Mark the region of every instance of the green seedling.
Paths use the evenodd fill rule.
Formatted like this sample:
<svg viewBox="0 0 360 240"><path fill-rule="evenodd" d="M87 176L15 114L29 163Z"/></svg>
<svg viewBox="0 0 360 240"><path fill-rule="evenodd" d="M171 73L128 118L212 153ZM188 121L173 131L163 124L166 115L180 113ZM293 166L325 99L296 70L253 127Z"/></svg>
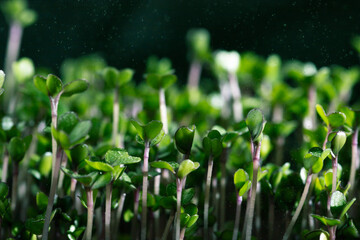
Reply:
<svg viewBox="0 0 360 240"><path fill-rule="evenodd" d="M110 87L114 89L113 115L112 141L112 144L116 147L123 147L123 143L121 139L123 139L123 138L119 133L118 129L119 125L119 116L120 112L119 101L119 94L120 88L130 81L132 79L134 72L132 69L125 69L119 70L113 67L108 67L104 69L103 74L105 81Z"/></svg>
<svg viewBox="0 0 360 240"><path fill-rule="evenodd" d="M14 98L16 84L15 83L14 74L12 70L12 64L17 60L20 50L23 32L24 28L33 24L36 20L37 16L36 12L28 8L26 0L8 0L1 3L1 9L6 19L10 26L9 36L8 39L5 60L5 71L7 75L7 80L5 84L5 88L7 89L7 93L3 96L5 96L4 104L8 111L13 111L8 114L12 115L15 109L11 109L14 104L10 104L13 96Z"/></svg>
<svg viewBox="0 0 360 240"><path fill-rule="evenodd" d="M205 196L204 203L204 239L208 239L209 237L208 225L209 217L209 210L210 192L211 184L214 159L218 158L221 155L223 148L221 141L221 134L216 130L211 130L207 135L207 136L203 138L203 148L204 152L208 158L208 166L206 178Z"/></svg>
<svg viewBox="0 0 360 240"><path fill-rule="evenodd" d="M175 162L171 162L159 161L153 162L149 165L156 168L166 169L176 176L176 192L177 196L176 201L177 210L176 215L176 239L184 239L184 231L185 226L189 227L194 224L197 220L198 216L190 222L187 222L191 219L186 219L186 223L184 223L185 219L183 219L181 209L181 205L183 188L185 188L185 184L186 178L191 172L199 168L200 164L198 162L194 162L188 159L186 159L179 164ZM196 213L192 215L193 217Z"/></svg>
<svg viewBox="0 0 360 240"><path fill-rule="evenodd" d="M51 109L52 129L57 129L58 108L60 97L63 96L68 97L78 93L84 92L88 87L88 83L84 80L75 80L64 85L61 80L55 75L50 74L46 77L37 74L34 78L34 84L37 89L44 94L49 97ZM57 142L54 136L52 130L52 177L50 191L55 195L61 161L61 153L57 159ZM48 236L48 230L50 222L50 216L52 209L53 201L53 197L50 193L49 199L49 203L46 215L45 220L43 232L43 239L47 240ZM79 136L75 136L72 138L76 138ZM74 136L76 133L74 131Z"/></svg>
<svg viewBox="0 0 360 240"><path fill-rule="evenodd" d="M111 220L111 206L112 192L114 181L120 178L125 169L124 165L132 164L140 162L141 158L130 156L128 154L125 150L121 149L115 149L107 151L105 155L105 161L95 161L85 160L88 165L95 170L105 173L112 173L112 180L106 185L105 220L105 239L110 240L111 236L110 222Z"/></svg>
<svg viewBox="0 0 360 240"><path fill-rule="evenodd" d="M247 173L247 172L242 169L240 169L235 172L234 176L234 180L235 188L237 192L236 197L237 195L237 199L236 204L237 202L236 208L235 223L233 233L232 240L237 240L238 238L239 226L240 220L241 206L243 195L249 190L251 186L251 182Z"/></svg>
<svg viewBox="0 0 360 240"><path fill-rule="evenodd" d="M211 59L210 38L209 32L205 29L192 29L188 31L186 38L189 50L190 50L190 58L191 63L189 71L188 78L187 87L197 89L199 85L202 69L203 64L207 62Z"/></svg>
<svg viewBox="0 0 360 240"><path fill-rule="evenodd" d="M147 200L148 178L149 155L150 147L155 145L159 143L162 139L164 135L163 126L162 122L156 121L152 121L145 125L142 125L138 122L134 120L131 120L132 125L135 127L137 134L137 141L144 145L143 169L143 175L142 198L142 207L141 230L141 240L146 240L147 218Z"/></svg>
<svg viewBox="0 0 360 240"><path fill-rule="evenodd" d="M256 196L256 191L258 179L258 173L260 165L260 155L261 143L266 122L264 118L263 113L258 109L252 109L248 114L246 120L246 124L249 130L251 138L250 140L251 144L251 148L253 167L253 175L251 192L251 196L248 201L246 209L244 225L242 233L242 239L250 240L252 232L252 225L254 212L254 208Z"/></svg>
<svg viewBox="0 0 360 240"><path fill-rule="evenodd" d="M159 105L161 120L165 134L168 134L169 129L168 128L168 120L166 103L165 94L165 90L175 83L177 81L177 77L173 74L172 75L173 70L171 68L171 62L167 59L161 59L157 61L153 57L152 60L147 64L151 65L146 69L148 70L146 76L145 76L147 84L153 88L158 91L159 97Z"/></svg>
<svg viewBox="0 0 360 240"><path fill-rule="evenodd" d="M229 85L231 93L233 100L233 115L235 122L240 122L243 118L243 107L241 101L241 92L236 74L238 69L240 65L240 56L238 52L234 51L229 52L225 51L217 51L214 56L216 68L217 68L226 75L229 80Z"/></svg>
<svg viewBox="0 0 360 240"><path fill-rule="evenodd" d="M312 179L312 175L318 173L322 170L323 166L323 161L327 158L330 153L331 149L327 149L323 151L322 149L318 147L313 147L315 148L311 148L304 158L304 168L307 170L308 174L306 180L305 185L300 201L292 218L283 237L283 240L287 240L290 236L293 228L300 214L308 194Z"/></svg>
<svg viewBox="0 0 360 240"><path fill-rule="evenodd" d="M194 125L190 126L192 127L180 127L176 132L174 137L175 143L175 145L178 151L184 155L184 159L189 159L191 153L191 149L193 144L193 140L194 140L196 126Z"/></svg>

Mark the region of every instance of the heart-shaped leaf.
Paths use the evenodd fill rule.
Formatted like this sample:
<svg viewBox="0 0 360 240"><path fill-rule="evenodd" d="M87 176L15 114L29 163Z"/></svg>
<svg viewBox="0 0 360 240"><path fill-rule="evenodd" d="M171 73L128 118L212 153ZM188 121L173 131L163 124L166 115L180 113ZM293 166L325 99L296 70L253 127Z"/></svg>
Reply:
<svg viewBox="0 0 360 240"><path fill-rule="evenodd" d="M110 173L102 174L98 174L96 178L94 180L91 186L92 191L93 190L101 188L105 186L111 182L112 180L112 173L108 172Z"/></svg>
<svg viewBox="0 0 360 240"><path fill-rule="evenodd" d="M175 168L176 170L179 166L179 164L175 162L158 161L154 161L156 162L152 162L151 161L150 166L154 168L166 169L173 173L174 175L175 173Z"/></svg>
<svg viewBox="0 0 360 240"><path fill-rule="evenodd" d="M161 132L163 125L160 121L158 121L154 120L145 125L142 125L138 122L132 119L131 122L132 124L135 128L137 132L139 137L145 142L150 142L158 136Z"/></svg>
<svg viewBox="0 0 360 240"><path fill-rule="evenodd" d="M41 92L46 95L48 96L48 92L46 84L46 79L45 77L40 75L36 75L33 80L34 82L35 87Z"/></svg>
<svg viewBox="0 0 360 240"><path fill-rule="evenodd" d="M71 81L71 82L64 85L62 96L66 97L71 96L75 94L83 92L87 90L89 86L89 83L85 80L79 79L77 80Z"/></svg>
<svg viewBox="0 0 360 240"><path fill-rule="evenodd" d="M188 159L183 161L182 161L179 167L177 175L180 179L182 179L188 175L188 174L197 169L200 165L198 162L194 162Z"/></svg>
<svg viewBox="0 0 360 240"><path fill-rule="evenodd" d="M176 131L175 136L175 143L177 150L183 154L189 155L191 151L192 146L195 134L195 125L190 126L192 127L181 127Z"/></svg>
<svg viewBox="0 0 360 240"><path fill-rule="evenodd" d="M83 160L88 156L89 152L88 146L85 144L80 144L67 151L66 152L67 156L70 160L74 166L78 166L82 160Z"/></svg>
<svg viewBox="0 0 360 240"><path fill-rule="evenodd" d="M265 120L263 114L260 109L252 109L248 114L246 119L246 123L248 127L249 131L251 135L252 141L256 142L257 141L261 140L260 138L264 129L266 121Z"/></svg>
<svg viewBox="0 0 360 240"><path fill-rule="evenodd" d="M199 215L195 214L196 215L192 215L188 221L186 225L187 228L189 228L194 225L197 221L199 217Z"/></svg>
<svg viewBox="0 0 360 240"><path fill-rule="evenodd" d="M133 164L137 163L141 161L141 158L137 157L130 156L126 151L127 150L119 149L110 149L112 150L108 150L105 155L105 162L111 165L112 166L123 164L125 165L129 164Z"/></svg>
<svg viewBox="0 0 360 240"><path fill-rule="evenodd" d="M329 115L328 116L329 123L332 128L337 128L343 125L345 125L344 124L346 120L346 115L344 113L340 112L334 112L336 113L332 113Z"/></svg>
<svg viewBox="0 0 360 240"><path fill-rule="evenodd" d="M121 86L125 84L131 80L133 76L134 72L132 69L126 68L127 69L123 69L118 72L118 85Z"/></svg>
<svg viewBox="0 0 360 240"><path fill-rule="evenodd" d="M161 89L165 89L169 87L177 81L177 77L176 76L172 74L168 74L164 75L153 73L151 73L146 75L146 80L149 85L153 88L158 90Z"/></svg>
<svg viewBox="0 0 360 240"><path fill-rule="evenodd" d="M239 169L235 172L234 177L234 182L236 189L240 189L245 183L248 179L249 181L249 177L247 173L247 172L242 169Z"/></svg>
<svg viewBox="0 0 360 240"><path fill-rule="evenodd" d="M181 213L180 218L180 222L181 228L187 227L186 226L190 219L190 215L186 213Z"/></svg>
<svg viewBox="0 0 360 240"><path fill-rule="evenodd" d="M54 97L56 96L62 91L63 87L62 81L56 76L52 74L49 74L46 79L46 85L49 96Z"/></svg>

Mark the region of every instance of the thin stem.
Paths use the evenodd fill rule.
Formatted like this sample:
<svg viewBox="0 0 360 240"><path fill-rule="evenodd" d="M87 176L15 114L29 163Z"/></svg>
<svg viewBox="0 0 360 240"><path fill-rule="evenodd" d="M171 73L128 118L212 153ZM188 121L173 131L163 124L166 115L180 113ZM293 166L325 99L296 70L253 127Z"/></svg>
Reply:
<svg viewBox="0 0 360 240"><path fill-rule="evenodd" d="M228 155L228 148L224 148L222 153L221 160L221 164L220 166L221 170L220 189L220 220L219 229L222 230L224 226L225 220L225 213L226 191L226 163Z"/></svg>
<svg viewBox="0 0 360 240"><path fill-rule="evenodd" d="M57 151L57 157L55 162L54 171L54 172L51 183L50 192L48 200L48 203L45 215L45 217L43 230L42 237L43 235L42 240L47 240L48 238L48 234L50 223L50 219L54 202L55 195L58 181L60 165L63 154L62 155L63 151Z"/></svg>
<svg viewBox="0 0 360 240"><path fill-rule="evenodd" d="M57 115L59 99L60 96L54 97L56 98L49 97L50 99L51 109L52 123L52 127L57 128ZM52 136L52 180L54 177L55 169L55 165L57 153L57 143L53 135Z"/></svg>
<svg viewBox="0 0 360 240"><path fill-rule="evenodd" d="M327 208L329 215L331 216L330 208L331 206L331 198L332 194L336 191L337 181L337 175L338 159L338 155L336 155L332 160L332 168L333 172L332 183L332 188L331 192L328 197ZM333 227L329 227L330 238L331 240L335 240L336 238L336 226L331 226Z"/></svg>
<svg viewBox="0 0 360 240"><path fill-rule="evenodd" d="M229 73L229 82L232 95L233 99L233 110L234 120L237 122L241 121L243 118L243 109L241 101L241 93L236 73Z"/></svg>
<svg viewBox="0 0 360 240"><path fill-rule="evenodd" d="M93 217L94 211L93 195L93 191L89 188L86 189L87 199L87 219L86 236L86 240L91 240L92 238Z"/></svg>
<svg viewBox="0 0 360 240"><path fill-rule="evenodd" d="M6 149L6 146L5 148L3 160L2 173L2 182L6 183L7 181L8 166L9 164L9 155Z"/></svg>
<svg viewBox="0 0 360 240"><path fill-rule="evenodd" d="M271 194L269 197L269 205L268 222L268 235L270 240L273 239L275 239L273 235L274 231L273 231L274 226L275 212L275 207L274 198Z"/></svg>
<svg viewBox="0 0 360 240"><path fill-rule="evenodd" d="M119 145L120 143L118 135L119 117L119 96L118 87L116 86L114 90L114 94L113 111L113 117L112 136L112 142L113 146L120 147Z"/></svg>
<svg viewBox="0 0 360 240"><path fill-rule="evenodd" d="M157 210L153 212L154 216L155 235L155 240L161 239L160 238L160 223L159 225L160 217L160 209L157 209ZM159 168L155 169L159 174L159 175L154 177L154 195L157 196L160 194L160 189L161 173L161 169L157 169Z"/></svg>
<svg viewBox="0 0 360 240"><path fill-rule="evenodd" d="M111 216L111 205L112 191L112 187L113 183L112 182L106 185L106 195L105 212L105 240L110 240L111 238L111 228L110 224Z"/></svg>
<svg viewBox="0 0 360 240"><path fill-rule="evenodd" d="M15 82L14 75L12 69L12 63L16 61L18 57L20 49L21 41L23 32L23 28L20 23L14 21L10 23L10 30L7 44L7 48L5 60L5 69L6 77L5 86L6 92L4 96L5 97L4 104L7 109L9 114L12 115L15 109L15 101L11 100L14 99Z"/></svg>
<svg viewBox="0 0 360 240"><path fill-rule="evenodd" d="M150 147L150 143L147 141L145 144L144 154L143 173L143 177L142 196L142 208L141 227L141 240L146 240L147 224L147 198L148 178L148 164Z"/></svg>
<svg viewBox="0 0 360 240"><path fill-rule="evenodd" d="M75 201L75 195L77 180L73 178L71 178L70 193L71 198ZM74 173L76 173L75 171Z"/></svg>
<svg viewBox="0 0 360 240"><path fill-rule="evenodd" d="M179 240L183 240L185 235L186 229L186 227L184 227L181 231Z"/></svg>
<svg viewBox="0 0 360 240"><path fill-rule="evenodd" d="M180 223L181 207L181 203L182 187L182 183L181 179L177 178L176 180L177 186L177 204L176 221L176 238L174 239L179 239L180 237L180 231L181 231L180 227Z"/></svg>
<svg viewBox="0 0 360 240"><path fill-rule="evenodd" d="M325 150L326 149L326 145L328 141L329 136L332 130L331 129L329 125L327 131L323 144L322 149Z"/></svg>
<svg viewBox="0 0 360 240"><path fill-rule="evenodd" d="M137 226L138 224L137 222L138 216L139 200L140 196L138 187L135 191L134 196L134 216L132 220L132 239L136 240L138 239L138 235Z"/></svg>
<svg viewBox="0 0 360 240"><path fill-rule="evenodd" d="M258 171L260 164L260 154L261 142L256 143L258 144L251 142L252 147L253 167L253 176L252 180L251 193L250 200L248 200L247 205L243 230L242 235L242 239L249 240L251 239L252 229L252 225L254 213L254 207L256 198L257 180L258 175Z"/></svg>
<svg viewBox="0 0 360 240"><path fill-rule="evenodd" d="M294 215L291 220L290 224L289 224L285 233L283 237L283 240L287 240L290 236L293 228L301 212L301 211L306 199L312 179L312 174L310 171L309 174L307 177L305 186L299 203L297 207Z"/></svg>
<svg viewBox="0 0 360 240"><path fill-rule="evenodd" d="M208 239L209 237L208 225L209 209L210 192L211 182L212 173L213 165L213 157L211 154L208 161L208 166L206 182L205 194L204 205L204 239Z"/></svg>
<svg viewBox="0 0 360 240"><path fill-rule="evenodd" d="M14 161L13 162L13 171L12 190L11 205L11 209L13 214L16 209L17 203L17 193L18 179L19 167L19 163ZM15 213L14 215L16 215Z"/></svg>
<svg viewBox="0 0 360 240"><path fill-rule="evenodd" d="M165 91L162 87L159 91L159 99L160 111L161 121L163 124L163 129L166 135L167 133L168 135L168 124L167 113L166 102L165 95Z"/></svg>
<svg viewBox="0 0 360 240"><path fill-rule="evenodd" d="M235 221L233 233L232 240L236 240L238 239L239 225L240 222L241 210L242 196L239 196L237 193L237 203L236 210Z"/></svg>
<svg viewBox="0 0 360 240"><path fill-rule="evenodd" d="M58 192L58 195L61 197L63 197L64 193L63 188L63 183L65 175L64 172L60 171L59 174L58 189L57 188ZM66 155L65 155L62 160L61 163L61 167L66 167L67 163L68 160Z"/></svg>
<svg viewBox="0 0 360 240"><path fill-rule="evenodd" d="M115 236L119 235L118 234L119 225L121 221L122 211L123 213L124 204L126 196L126 193L121 193L120 200L119 198L118 204L118 208L116 213L116 217L114 225L113 229L114 228L116 232Z"/></svg>
<svg viewBox="0 0 360 240"><path fill-rule="evenodd" d="M200 61L195 59L191 63L189 72L188 77L188 82L187 84L188 88L198 89L202 69L202 65Z"/></svg>
<svg viewBox="0 0 360 240"><path fill-rule="evenodd" d="M356 127L353 134L352 139L352 155L351 166L349 183L347 184L350 184L350 192L352 196L355 186L355 176L359 160L358 145L358 137L359 129L360 128Z"/></svg>
<svg viewBox="0 0 360 240"><path fill-rule="evenodd" d="M164 231L161 240L166 240L170 229L172 224L172 222L174 218L174 214L172 213L169 217Z"/></svg>

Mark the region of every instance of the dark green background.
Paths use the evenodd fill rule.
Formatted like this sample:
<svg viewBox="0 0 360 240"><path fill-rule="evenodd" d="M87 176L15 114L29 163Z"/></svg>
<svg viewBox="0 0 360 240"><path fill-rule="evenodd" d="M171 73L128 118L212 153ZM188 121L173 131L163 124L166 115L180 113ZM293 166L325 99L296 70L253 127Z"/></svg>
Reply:
<svg viewBox="0 0 360 240"><path fill-rule="evenodd" d="M187 30L194 27L205 27L211 32L211 44L214 49L222 48L227 50L252 51L265 57L272 53L277 53L284 59L298 59L302 61L312 61L318 66L337 64L347 66L358 64L358 56L350 44L351 37L360 33L360 1L341 0L317 0L295 1L276 0L232 1L177 1L173 0L147 1L126 0L122 1L103 1L45 0L41 1L29 0L29 7L37 11L39 20L33 26L26 28L20 55L32 58L37 66L48 66L57 74L62 61L67 58L73 58L92 53L97 53L103 56L109 64L120 68L129 67L136 69L140 78L144 68L146 58L152 54L171 59L181 81L185 80L188 69L187 52L185 38ZM3 67L3 58L5 51L8 29L3 16L0 16L0 63Z"/></svg>

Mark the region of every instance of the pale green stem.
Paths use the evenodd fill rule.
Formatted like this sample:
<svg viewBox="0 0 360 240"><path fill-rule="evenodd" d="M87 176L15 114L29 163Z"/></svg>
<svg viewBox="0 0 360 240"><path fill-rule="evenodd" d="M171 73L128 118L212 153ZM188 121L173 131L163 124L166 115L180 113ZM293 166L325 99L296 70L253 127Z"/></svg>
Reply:
<svg viewBox="0 0 360 240"><path fill-rule="evenodd" d="M58 189L58 195L61 197L63 197L64 193L63 188L63 183L65 175L64 172L60 171L59 176L58 187L57 191ZM67 159L68 161L66 154L62 160L61 164L62 165L60 166L65 168L67 164Z"/></svg>
<svg viewBox="0 0 360 240"><path fill-rule="evenodd" d="M170 229L172 224L172 222L174 218L174 214L172 213L169 217L166 225L165 228L163 235L161 239L162 240L166 240Z"/></svg>
<svg viewBox="0 0 360 240"><path fill-rule="evenodd" d="M136 189L134 195L134 216L132 220L132 239L137 240L138 238L138 233L137 229L138 224L137 220L138 216L139 200L139 189Z"/></svg>
<svg viewBox="0 0 360 240"><path fill-rule="evenodd" d="M2 174L2 182L6 183L7 181L8 166L9 164L9 155L6 149L5 150L3 159Z"/></svg>
<svg viewBox="0 0 360 240"><path fill-rule="evenodd" d="M160 111L161 121L163 124L163 129L166 135L167 133L168 135L168 126L167 111L165 95L165 91L162 87L159 91L159 99Z"/></svg>
<svg viewBox="0 0 360 240"><path fill-rule="evenodd" d="M221 170L220 189L220 220L219 229L222 230L223 230L224 225L225 221L225 211L226 191L226 162L228 149L226 148L222 151L225 151L226 159L224 159L221 163Z"/></svg>
<svg viewBox="0 0 360 240"><path fill-rule="evenodd" d="M112 187L113 183L112 182L108 184L107 183L106 190L106 196L105 213L105 240L110 240L111 238L111 230L110 226L111 214L111 205L112 191Z"/></svg>
<svg viewBox="0 0 360 240"><path fill-rule="evenodd" d="M94 208L93 195L93 191L89 188L86 189L87 199L87 219L86 236L86 240L92 240L92 234L93 220Z"/></svg>
<svg viewBox="0 0 360 240"><path fill-rule="evenodd" d="M239 196L237 193L237 203L236 210L235 221L233 233L232 240L237 240L238 238L239 225L240 223L241 210L242 196Z"/></svg>
<svg viewBox="0 0 360 240"><path fill-rule="evenodd" d="M4 96L4 103L9 115L12 115L15 109L15 100L16 94L14 94L16 84L15 83L14 75L12 69L12 64L17 60L20 50L21 41L23 32L23 28L19 22L13 20L10 24L10 28L8 40L7 44L7 48L5 60L5 67L6 79L4 88L6 89Z"/></svg>
<svg viewBox="0 0 360 240"><path fill-rule="evenodd" d="M293 228L301 212L303 206L307 197L309 190L310 185L312 180L312 174L310 171L309 174L307 177L304 189L299 203L297 207L294 215L291 220L290 224L289 224L285 233L283 237L283 240L287 240L290 236Z"/></svg>
<svg viewBox="0 0 360 240"><path fill-rule="evenodd" d="M54 202L58 180L59 174L60 165L62 157L62 151L57 151L57 158L55 162L54 170L55 170L52 178L50 190L50 194L49 195L47 208L46 210L44 224L42 236L42 240L47 240L48 238L48 234L50 223L50 219Z"/></svg>
<svg viewBox="0 0 360 240"><path fill-rule="evenodd" d="M241 121L243 118L243 109L241 101L241 93L236 73L229 73L229 82L232 95L233 99L233 112L234 120L237 122Z"/></svg>
<svg viewBox="0 0 360 240"><path fill-rule="evenodd" d="M114 228L116 232L115 236L117 236L118 231L120 222L121 222L121 218L123 210L125 200L126 196L126 193L121 193L120 200L119 198L118 204L118 208L116 213L116 217L114 225Z"/></svg>
<svg viewBox="0 0 360 240"><path fill-rule="evenodd" d="M251 190L251 196L249 201L248 199L247 205L243 230L242 235L242 239L249 240L251 239L252 230L252 226L254 214L254 208L256 197L257 184L258 170L260 166L260 155L261 141L257 144L256 144L252 142L252 146L253 152L252 150L253 166L253 174Z"/></svg>
<svg viewBox="0 0 360 240"><path fill-rule="evenodd" d="M57 128L57 116L58 106L60 95L60 93L58 96L54 98L50 97L51 110L52 122L52 127ZM55 172L55 165L57 153L57 143L53 135L52 136L52 180Z"/></svg>
<svg viewBox="0 0 360 240"><path fill-rule="evenodd" d="M160 209L157 210L153 212L154 216L155 235L155 240L161 239L160 238L160 222L159 224L160 218ZM160 189L161 173L161 169L156 168L155 171L156 171L160 174L159 175L154 177L154 195L157 196L160 194Z"/></svg>
<svg viewBox="0 0 360 240"><path fill-rule="evenodd" d="M113 146L118 147L120 147L120 142L118 130L119 122L119 111L120 113L119 106L119 98L118 87L115 87L114 92L113 112L113 117L112 136L112 142Z"/></svg>
<svg viewBox="0 0 360 240"><path fill-rule="evenodd" d="M213 157L211 154L208 161L208 166L206 182L205 194L204 205L204 238L205 240L209 238L208 224L209 210L210 193L211 183L212 174L213 164Z"/></svg>
<svg viewBox="0 0 360 240"><path fill-rule="evenodd" d="M202 69L202 65L200 61L195 59L191 63L189 72L188 79L187 87L189 88L198 89L199 84L200 80L200 77Z"/></svg>
<svg viewBox="0 0 360 240"><path fill-rule="evenodd" d="M332 188L331 192L328 197L328 203L327 201L328 207L327 205L329 215L331 216L331 210L330 212L331 202L331 198L332 194L336 191L337 181L337 177L338 159L338 155L336 155L332 160L332 168L333 172L332 183ZM335 240L336 238L336 226L331 226L333 227L329 227L330 238L331 240Z"/></svg>
<svg viewBox="0 0 360 240"><path fill-rule="evenodd" d="M353 194L355 187L355 177L358 164L359 160L358 143L358 135L359 129L360 128L356 127L353 134L352 139L352 157L351 166L349 183L347 184L350 184L350 195L354 195Z"/></svg>
<svg viewBox="0 0 360 240"><path fill-rule="evenodd" d="M150 145L148 141L146 142L145 143L144 155L143 172L143 177L142 196L142 208L141 227L141 240L146 240L147 226L147 198L148 178L148 163L149 157Z"/></svg>

